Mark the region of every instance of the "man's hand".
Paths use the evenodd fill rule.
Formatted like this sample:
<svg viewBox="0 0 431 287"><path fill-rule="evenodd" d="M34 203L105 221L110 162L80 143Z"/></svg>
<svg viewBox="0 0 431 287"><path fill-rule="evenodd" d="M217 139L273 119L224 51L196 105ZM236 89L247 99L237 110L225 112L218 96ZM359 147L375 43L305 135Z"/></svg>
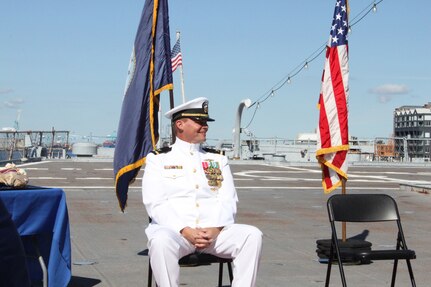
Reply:
<svg viewBox="0 0 431 287"><path fill-rule="evenodd" d="M185 238L198 249L202 249L206 248L215 241L215 240L221 231L222 227L199 228L197 228L185 227L181 231L182 236Z"/></svg>

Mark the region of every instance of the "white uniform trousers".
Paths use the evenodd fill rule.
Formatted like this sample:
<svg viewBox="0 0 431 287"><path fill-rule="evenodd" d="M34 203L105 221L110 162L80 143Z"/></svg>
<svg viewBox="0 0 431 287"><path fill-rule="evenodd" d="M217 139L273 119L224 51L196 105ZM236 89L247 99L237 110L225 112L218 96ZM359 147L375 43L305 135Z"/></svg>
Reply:
<svg viewBox="0 0 431 287"><path fill-rule="evenodd" d="M241 224L233 224L224 228L217 237L216 241L207 248L202 250L203 252L215 255L224 258L233 258L233 277L232 287L255 287L262 246L262 234L260 230L254 226ZM157 227L151 234L148 244L150 260L155 280L160 287L175 287L179 286L179 279L180 267L177 261L184 256L194 252L197 249L178 233L170 229L161 227Z"/></svg>

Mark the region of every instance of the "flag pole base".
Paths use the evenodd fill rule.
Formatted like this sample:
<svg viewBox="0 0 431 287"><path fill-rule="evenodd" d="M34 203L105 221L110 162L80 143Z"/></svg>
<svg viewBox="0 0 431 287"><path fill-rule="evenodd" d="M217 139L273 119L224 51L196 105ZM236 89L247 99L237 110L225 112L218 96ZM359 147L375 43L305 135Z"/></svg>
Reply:
<svg viewBox="0 0 431 287"><path fill-rule="evenodd" d="M341 253L346 252L367 251L371 250L372 243L362 239L348 239L344 241L342 239L338 239L339 248ZM331 242L331 239L319 239L316 241L317 247L316 252L318 256L318 261L324 264L328 263L329 259ZM347 256L342 256L341 261L345 264L354 265L369 264L371 261L360 261L354 260L351 256L345 255ZM335 254L333 261L333 263L338 262Z"/></svg>

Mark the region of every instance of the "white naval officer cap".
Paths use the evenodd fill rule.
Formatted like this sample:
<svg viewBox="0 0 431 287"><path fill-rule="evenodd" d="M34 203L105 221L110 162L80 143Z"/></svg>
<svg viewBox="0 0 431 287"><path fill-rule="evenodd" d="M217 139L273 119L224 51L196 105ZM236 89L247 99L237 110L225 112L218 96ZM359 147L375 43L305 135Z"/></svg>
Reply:
<svg viewBox="0 0 431 287"><path fill-rule="evenodd" d="M167 118L172 120L172 122L182 118L190 118L198 120L214 121L214 119L210 118L208 114L208 99L204 97L201 97L194 99L180 105L172 109L165 113L165 115Z"/></svg>

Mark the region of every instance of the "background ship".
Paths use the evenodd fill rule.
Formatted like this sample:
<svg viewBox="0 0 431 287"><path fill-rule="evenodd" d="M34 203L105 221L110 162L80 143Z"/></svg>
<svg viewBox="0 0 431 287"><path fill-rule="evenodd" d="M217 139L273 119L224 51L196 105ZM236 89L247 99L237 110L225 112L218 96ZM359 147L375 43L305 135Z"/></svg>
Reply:
<svg viewBox="0 0 431 287"><path fill-rule="evenodd" d="M57 130L53 129L49 131L44 130L32 131L18 131L14 129L4 129L0 131L0 162L23 161L32 161L39 160L42 158L59 158L61 157L66 158L67 154L70 149L69 138L70 131Z"/></svg>
<svg viewBox="0 0 431 287"><path fill-rule="evenodd" d="M112 159L114 154L115 146L115 137L109 136L105 138L97 137L71 137L70 131L53 129L49 130L27 131L18 131L11 129L0 131L0 163L15 161L35 161L45 159L81 157L88 157ZM237 157L235 144L232 140L208 139L206 145L223 151L230 160L264 160L273 162L316 163L316 133L301 133L294 139L289 139L276 137L270 138L260 138L252 136L248 136L240 141ZM425 140L410 138L386 138L362 139L351 137L349 142L350 148L348 155L349 162L376 162L429 164L430 160L427 154L422 152L427 144ZM170 137L160 139L159 147L169 145Z"/></svg>

